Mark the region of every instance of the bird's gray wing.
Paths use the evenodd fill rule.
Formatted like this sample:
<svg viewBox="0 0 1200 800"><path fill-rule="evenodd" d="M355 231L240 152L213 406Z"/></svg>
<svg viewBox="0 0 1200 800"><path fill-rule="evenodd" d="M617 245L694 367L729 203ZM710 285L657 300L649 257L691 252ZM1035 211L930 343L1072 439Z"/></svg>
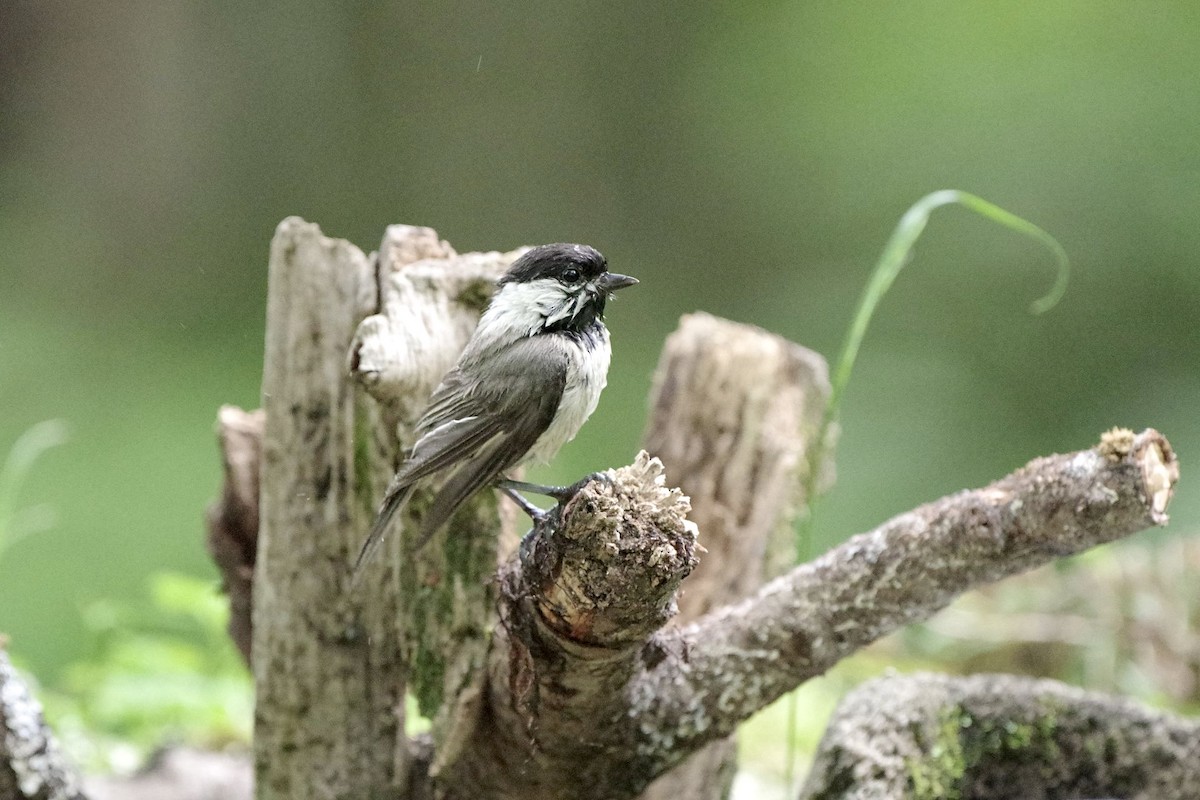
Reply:
<svg viewBox="0 0 1200 800"><path fill-rule="evenodd" d="M443 379L417 426L418 440L390 486L378 516L356 560L356 574L379 547L394 515L402 508L418 480L462 464L441 489L423 523L418 546L439 529L464 501L519 461L543 433L553 419L565 386L569 353L551 337L530 337L514 343L486 363L457 367Z"/></svg>
<svg viewBox="0 0 1200 800"><path fill-rule="evenodd" d="M475 416L480 409L477 375L482 365L474 364L467 366L460 364L447 373L434 391L426 408L417 424L415 432L419 440L426 435L446 423Z"/></svg>
<svg viewBox="0 0 1200 800"><path fill-rule="evenodd" d="M352 583L356 584L361 576L363 567L373 559L382 545L391 520L407 501L415 485L411 483L398 486L394 481L388 490L380 510L367 537L361 547L352 571Z"/></svg>
<svg viewBox="0 0 1200 800"><path fill-rule="evenodd" d="M523 340L484 368L486 377L477 389L494 411L490 415L498 431L470 458L465 460L441 487L425 516L415 547L420 547L445 524L461 504L519 462L551 424L557 412L565 387L569 361L568 353L554 337L532 337Z"/></svg>

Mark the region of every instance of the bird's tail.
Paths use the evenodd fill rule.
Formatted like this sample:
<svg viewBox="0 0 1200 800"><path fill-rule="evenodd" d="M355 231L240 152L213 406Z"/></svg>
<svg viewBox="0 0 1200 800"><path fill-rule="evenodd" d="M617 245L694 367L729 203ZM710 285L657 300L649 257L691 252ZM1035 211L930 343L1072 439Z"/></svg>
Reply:
<svg viewBox="0 0 1200 800"><path fill-rule="evenodd" d="M413 484L400 486L387 494L368 536L364 542L353 567L352 583L357 584L366 566L378 553L394 517L403 507L412 493Z"/></svg>

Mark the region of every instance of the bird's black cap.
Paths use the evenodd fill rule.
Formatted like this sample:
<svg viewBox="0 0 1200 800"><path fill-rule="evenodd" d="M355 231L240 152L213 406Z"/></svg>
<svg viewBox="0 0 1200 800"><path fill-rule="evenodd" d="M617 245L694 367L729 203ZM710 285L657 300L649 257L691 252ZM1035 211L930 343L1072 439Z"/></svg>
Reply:
<svg viewBox="0 0 1200 800"><path fill-rule="evenodd" d="M498 282L501 285L512 282L526 282L540 279L561 277L567 269L577 269L587 281L594 279L606 271L607 263L603 255L595 249L587 245L567 243L554 243L534 247L516 260Z"/></svg>

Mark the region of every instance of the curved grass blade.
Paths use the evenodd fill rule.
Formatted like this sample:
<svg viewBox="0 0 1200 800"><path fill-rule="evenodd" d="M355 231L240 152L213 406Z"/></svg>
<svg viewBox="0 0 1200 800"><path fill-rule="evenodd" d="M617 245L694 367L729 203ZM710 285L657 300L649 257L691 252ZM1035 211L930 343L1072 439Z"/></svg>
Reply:
<svg viewBox="0 0 1200 800"><path fill-rule="evenodd" d="M1049 291L1030 305L1031 313L1040 314L1054 307L1065 293L1069 274L1069 260L1063 247L1042 228L978 196L958 190L939 190L924 196L908 209L901 218L884 248L861 298L833 373L830 398L810 457L804 492L810 509L797 531L797 560L802 561L810 556L813 509L819 476L818 467L824 456L832 424L836 421L843 396L870 321L879 303L903 268L911 259L912 250L927 225L933 211L947 205L960 205L1002 226L1040 242L1053 254L1057 267L1055 282Z"/></svg>
<svg viewBox="0 0 1200 800"><path fill-rule="evenodd" d="M912 249L924 230L933 211L947 205L960 205L994 222L1042 243L1054 256L1057 266L1055 282L1049 291L1030 305L1031 313L1040 314L1052 309L1065 294L1069 273L1069 261L1065 250L1049 233L1032 223L978 196L958 190L939 190L924 196L905 212L885 246L861 298L833 374L830 397L810 456L804 490L808 510L796 533L797 562L803 562L810 557L813 525L820 465L828 445L831 427L835 421L859 350L876 307L903 268L911 259ZM796 694L793 690L788 696L788 729L786 733L789 755L785 770L785 784L790 797L795 794L794 774Z"/></svg>
<svg viewBox="0 0 1200 800"><path fill-rule="evenodd" d="M54 419L37 423L25 431L14 443L0 471L0 556L14 543L25 535L50 527L53 523L53 517L48 508L41 506L25 509L17 508L17 496L20 488L36 461L48 450L64 443L67 439L67 427L65 421Z"/></svg>

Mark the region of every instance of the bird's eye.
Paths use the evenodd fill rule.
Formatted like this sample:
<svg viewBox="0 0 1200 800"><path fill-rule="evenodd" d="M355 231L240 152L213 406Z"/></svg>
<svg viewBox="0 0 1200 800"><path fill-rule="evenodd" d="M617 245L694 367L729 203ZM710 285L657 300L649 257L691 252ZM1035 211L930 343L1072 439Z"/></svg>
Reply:
<svg viewBox="0 0 1200 800"><path fill-rule="evenodd" d="M574 268L567 268L562 274L563 280L569 283L573 283L579 280L581 275L579 270Z"/></svg>

